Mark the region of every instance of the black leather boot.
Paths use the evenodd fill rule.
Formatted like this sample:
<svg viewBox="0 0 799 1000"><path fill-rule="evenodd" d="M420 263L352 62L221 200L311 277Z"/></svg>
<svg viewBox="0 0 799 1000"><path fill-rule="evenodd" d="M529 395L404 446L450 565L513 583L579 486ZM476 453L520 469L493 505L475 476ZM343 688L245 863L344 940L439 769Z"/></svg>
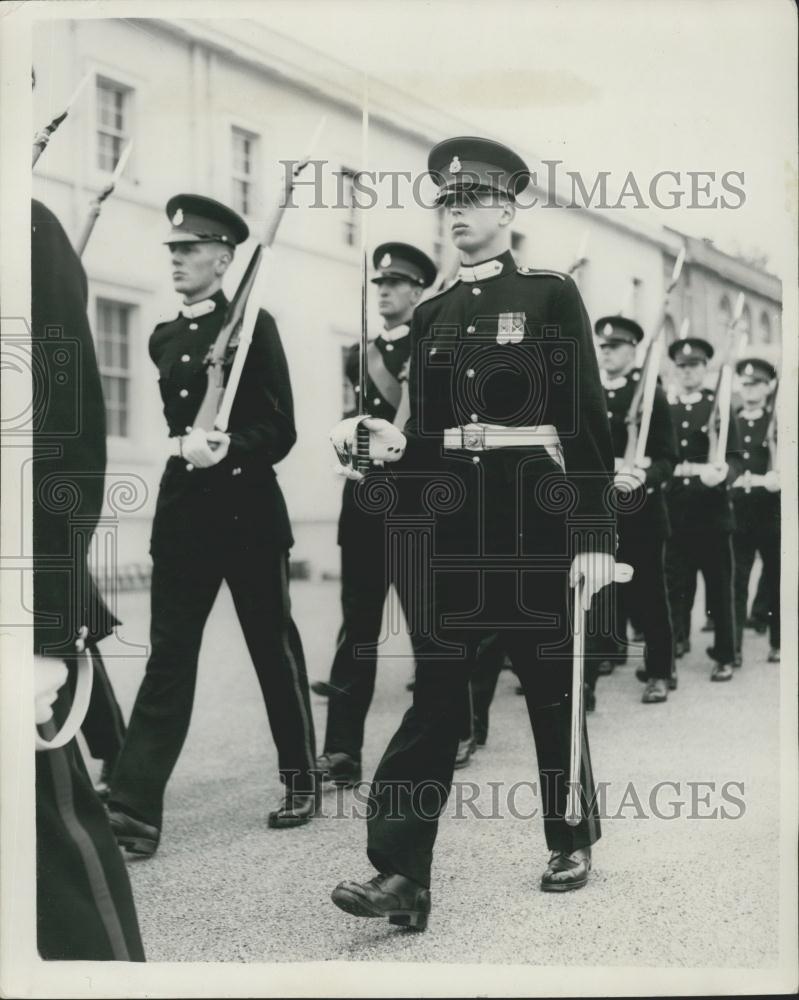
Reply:
<svg viewBox="0 0 799 1000"><path fill-rule="evenodd" d="M146 857L152 856L158 847L160 839L160 828L133 817L117 806L111 805L108 809L109 822L118 845L130 853Z"/></svg>
<svg viewBox="0 0 799 1000"><path fill-rule="evenodd" d="M318 803L318 793L294 793L287 793L283 801L278 808L269 813L268 820L268 826L274 829L291 828L307 824L315 815Z"/></svg>
<svg viewBox="0 0 799 1000"><path fill-rule="evenodd" d="M320 755L317 759L316 764L322 781L336 786L351 787L359 783L362 778L362 772L361 763L349 754L342 752L333 752Z"/></svg>
<svg viewBox="0 0 799 1000"><path fill-rule="evenodd" d="M587 883L591 865L591 847L577 849L570 853L565 851L553 851L546 869L541 878L541 890L548 892L563 892L581 888Z"/></svg>
<svg viewBox="0 0 799 1000"><path fill-rule="evenodd" d="M367 882L361 883L347 881L340 883L332 892L331 899L339 908L352 915L371 918L388 917L389 923L421 931L426 929L431 908L430 891L419 884L401 875L380 874Z"/></svg>

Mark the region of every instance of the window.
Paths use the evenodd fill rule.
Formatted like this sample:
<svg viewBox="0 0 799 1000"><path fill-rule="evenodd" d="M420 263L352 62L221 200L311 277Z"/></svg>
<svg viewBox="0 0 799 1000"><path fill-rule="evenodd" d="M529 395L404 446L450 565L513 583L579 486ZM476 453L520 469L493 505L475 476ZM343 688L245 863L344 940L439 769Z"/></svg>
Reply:
<svg viewBox="0 0 799 1000"><path fill-rule="evenodd" d="M232 131L232 198L233 208L242 215L248 215L252 212L255 189L255 179L257 171L256 157L257 153L258 135L233 126Z"/></svg>
<svg viewBox="0 0 799 1000"><path fill-rule="evenodd" d="M667 347L677 339L677 334L674 320L671 315L666 314L663 321L664 338L665 344Z"/></svg>
<svg viewBox="0 0 799 1000"><path fill-rule="evenodd" d="M719 307L719 311L717 319L717 328L714 345L717 346L725 343L729 333L729 329L732 319L732 307L726 293L722 298Z"/></svg>
<svg viewBox="0 0 799 1000"><path fill-rule="evenodd" d="M745 341L743 342L747 344L751 343L752 337L752 333L751 312L749 306L745 304L741 316L740 323L738 329L739 333L745 336Z"/></svg>
<svg viewBox="0 0 799 1000"><path fill-rule="evenodd" d="M113 171L129 139L130 97L132 92L129 88L98 77L96 85L97 129L97 166L101 170L109 173Z"/></svg>
<svg viewBox="0 0 799 1000"><path fill-rule="evenodd" d="M360 228L358 216L358 209L356 205L354 183L356 171L347 167L342 167L339 176L339 196L337 200L338 206L345 209L347 213L343 223L343 241L348 246L357 246Z"/></svg>
<svg viewBox="0 0 799 1000"><path fill-rule="evenodd" d="M130 347L130 334L131 316L134 307L126 303L98 297L96 306L97 312L96 332L98 361L106 407L107 429L108 436L128 437L129 429Z"/></svg>
<svg viewBox="0 0 799 1000"><path fill-rule="evenodd" d="M763 343L770 343L772 335L771 330L771 321L768 313L765 310L761 313L759 327L759 340Z"/></svg>

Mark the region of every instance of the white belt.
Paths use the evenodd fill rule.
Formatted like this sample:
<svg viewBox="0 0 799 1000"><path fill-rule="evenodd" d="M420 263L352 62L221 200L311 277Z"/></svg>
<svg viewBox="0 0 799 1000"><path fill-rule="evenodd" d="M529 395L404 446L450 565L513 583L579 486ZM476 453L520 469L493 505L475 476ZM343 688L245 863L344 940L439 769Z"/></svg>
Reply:
<svg viewBox="0 0 799 1000"><path fill-rule="evenodd" d="M617 456L614 460L614 472L620 472L629 471L629 468L624 463L624 458ZM649 456L645 456L640 463L634 463L638 468L647 469L651 467L652 461Z"/></svg>
<svg viewBox="0 0 799 1000"><path fill-rule="evenodd" d="M182 457L181 442L181 437L175 437L173 438L169 438L169 455L172 456Z"/></svg>
<svg viewBox="0 0 799 1000"><path fill-rule="evenodd" d="M747 491L753 487L764 487L766 484L766 476L762 474L755 474L747 471L738 477L732 484L733 488L741 488Z"/></svg>
<svg viewBox="0 0 799 1000"><path fill-rule="evenodd" d="M675 478L684 477L700 476L703 471L711 467L711 463L706 463L682 462L677 465L674 470L674 474Z"/></svg>
<svg viewBox="0 0 799 1000"><path fill-rule="evenodd" d="M558 448L560 444L557 429L551 425L520 427L507 427L500 425L472 423L444 430L444 448L454 450L483 451L500 448L540 446Z"/></svg>

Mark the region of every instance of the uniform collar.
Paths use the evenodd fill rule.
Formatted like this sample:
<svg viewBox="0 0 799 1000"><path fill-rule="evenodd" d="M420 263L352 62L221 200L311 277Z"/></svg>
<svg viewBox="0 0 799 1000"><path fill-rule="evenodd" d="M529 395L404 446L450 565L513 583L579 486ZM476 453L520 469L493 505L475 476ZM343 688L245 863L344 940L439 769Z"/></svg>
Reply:
<svg viewBox="0 0 799 1000"><path fill-rule="evenodd" d="M741 418L749 420L759 420L764 414L764 410L761 408L757 408L749 411L742 409L739 415Z"/></svg>
<svg viewBox="0 0 799 1000"><path fill-rule="evenodd" d="M626 385L628 380L626 375L622 375L612 378L608 377L602 370L600 373L600 377L603 388L614 391L622 388Z"/></svg>
<svg viewBox="0 0 799 1000"><path fill-rule="evenodd" d="M506 251L497 257L472 265L461 265L457 276L460 281L467 283L482 281L515 271L517 267L511 251Z"/></svg>
<svg viewBox="0 0 799 1000"><path fill-rule="evenodd" d="M401 324L394 327L390 330L384 330L378 335L378 339L381 339L386 342L392 342L397 341L409 335L410 328L409 324Z"/></svg>
<svg viewBox="0 0 799 1000"><path fill-rule="evenodd" d="M210 298L201 300L195 303L182 305L180 313L181 316L188 319L195 319L210 314L219 306L226 304L226 299L223 291L220 289Z"/></svg>
<svg viewBox="0 0 799 1000"><path fill-rule="evenodd" d="M702 401L703 397L701 391L697 390L697 391L684 395L679 395L678 398L679 402L684 405L688 404L692 405Z"/></svg>

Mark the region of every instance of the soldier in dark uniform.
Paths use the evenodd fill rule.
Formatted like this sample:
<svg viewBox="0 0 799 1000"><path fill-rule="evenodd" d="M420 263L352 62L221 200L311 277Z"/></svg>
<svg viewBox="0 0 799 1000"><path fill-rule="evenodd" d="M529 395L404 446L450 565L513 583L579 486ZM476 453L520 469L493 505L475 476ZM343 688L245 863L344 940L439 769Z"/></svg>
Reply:
<svg viewBox="0 0 799 1000"><path fill-rule="evenodd" d="M776 369L764 359L753 357L739 361L736 368L743 406L737 413L739 433L743 450L741 456L742 472L734 482L732 491L735 520L733 539L735 579L736 653L740 659L742 653L742 641L751 572L756 552L760 554L763 565L762 573L768 597L768 614L770 643L769 662L780 662L780 562L781 556L780 483L778 471L772 467L769 433L772 416L765 404L770 383L776 378Z"/></svg>
<svg viewBox="0 0 799 1000"><path fill-rule="evenodd" d="M202 632L223 579L227 582L258 678L278 753L280 776L287 789L284 803L269 815L270 827L296 826L307 822L315 812L315 744L302 644L291 616L288 589L288 553L293 541L287 510L273 468L291 449L296 439L289 373L275 321L260 309L230 417L228 434L191 427L207 389L205 358L223 323L228 303L221 286L236 246L248 237L248 227L238 215L214 200L194 195L177 195L166 206L173 227L168 239L175 288L185 302L177 319L158 325L149 340L150 355L158 370L164 410L174 449L161 481L152 532L151 653L131 717L127 737L111 782L110 816L120 844L133 853L151 855L160 838L165 787L179 755L189 726ZM224 685L224 664L219 664L219 685Z"/></svg>
<svg viewBox="0 0 799 1000"><path fill-rule="evenodd" d="M385 600L390 586L394 584L407 622L406 589L387 551L386 510L373 499L382 488L395 491L398 478L389 471L372 470L366 482L346 481L337 537L341 552L341 599L343 620L339 633L329 682L313 689L330 696L323 755L317 761L323 779L347 786L361 781L361 755L365 721L374 690L379 636ZM372 281L378 288L378 308L384 323L384 331L370 342L367 354L368 382L364 406L369 413L401 426L407 418L407 377L410 349L410 320L423 292L436 278L436 267L427 255L413 245L393 242L379 245L372 256L377 275ZM348 351L344 372L353 392L355 404L344 418L355 415L360 391L360 344Z"/></svg>
<svg viewBox="0 0 799 1000"><path fill-rule="evenodd" d="M672 533L667 546L666 571L675 640L684 650L690 639L690 621L697 570L701 570L705 580L708 604L713 612L715 642L708 652L715 661L711 674L712 681L732 680L735 655L735 632L733 608L731 535L734 523L729 488L739 471L739 449L735 419L731 413L725 463L716 464L709 454L715 393L701 387L714 349L703 338L687 337L670 344L669 355L676 366L682 390L670 406L673 424L678 443L678 463L667 492L668 507Z"/></svg>
<svg viewBox="0 0 799 1000"><path fill-rule="evenodd" d="M646 645L645 669L638 674L647 681L642 700L645 704L666 701L673 672L673 640L664 569L664 546L669 527L664 491L671 477L676 460L676 443L666 396L660 387L656 387L647 441L645 467L621 471L628 440L627 415L642 373L635 366L636 345L643 339L643 330L634 320L621 316L608 316L596 321L595 328L600 354L599 359L617 468L618 500L618 559L633 566L635 583L627 588L616 584L607 591L620 611L615 620L617 637L625 644L628 617L633 617L641 623ZM595 685L597 659L603 651L598 647L593 656L589 656L586 673L590 687ZM601 638L587 644L602 646Z"/></svg>
<svg viewBox="0 0 799 1000"><path fill-rule="evenodd" d="M118 624L98 592L85 558L102 509L106 457L104 400L86 308L87 285L85 272L57 218L39 201L32 202L32 340L34 385L33 438L34 659L37 699L36 719L44 739L51 742L73 704L70 683L77 671L76 654L84 649L98 663L97 643ZM144 954L128 876L103 807L90 781L74 738L58 749L40 750L36 755L37 935L40 956L54 960L144 961Z"/></svg>
<svg viewBox="0 0 799 1000"><path fill-rule="evenodd" d="M419 485L428 521L419 525L418 547L431 546L433 557L417 581L419 599L431 624L425 643L416 643L417 668L413 702L378 765L369 797L368 857L380 874L365 883L343 882L333 892L334 903L346 911L423 929L430 910L430 872L439 816L449 792L458 740L458 713L467 689L473 649L490 634L497 633L523 683L542 777L544 828L552 856L541 881L543 890L566 891L586 884L599 825L594 802L576 827L564 822L570 733L571 639L568 584L583 579L588 600L613 578L615 543L613 518L604 500L613 480L613 454L589 320L574 282L566 275L517 267L509 248L516 196L530 181L525 163L506 146L465 136L441 143L432 150L428 163L463 263L456 284L416 308L411 329L410 416L403 436L387 421L368 419L371 458L399 462L398 473ZM352 420L336 427L332 440L345 461L355 444ZM590 803L594 797L590 758L584 738L582 787Z"/></svg>

